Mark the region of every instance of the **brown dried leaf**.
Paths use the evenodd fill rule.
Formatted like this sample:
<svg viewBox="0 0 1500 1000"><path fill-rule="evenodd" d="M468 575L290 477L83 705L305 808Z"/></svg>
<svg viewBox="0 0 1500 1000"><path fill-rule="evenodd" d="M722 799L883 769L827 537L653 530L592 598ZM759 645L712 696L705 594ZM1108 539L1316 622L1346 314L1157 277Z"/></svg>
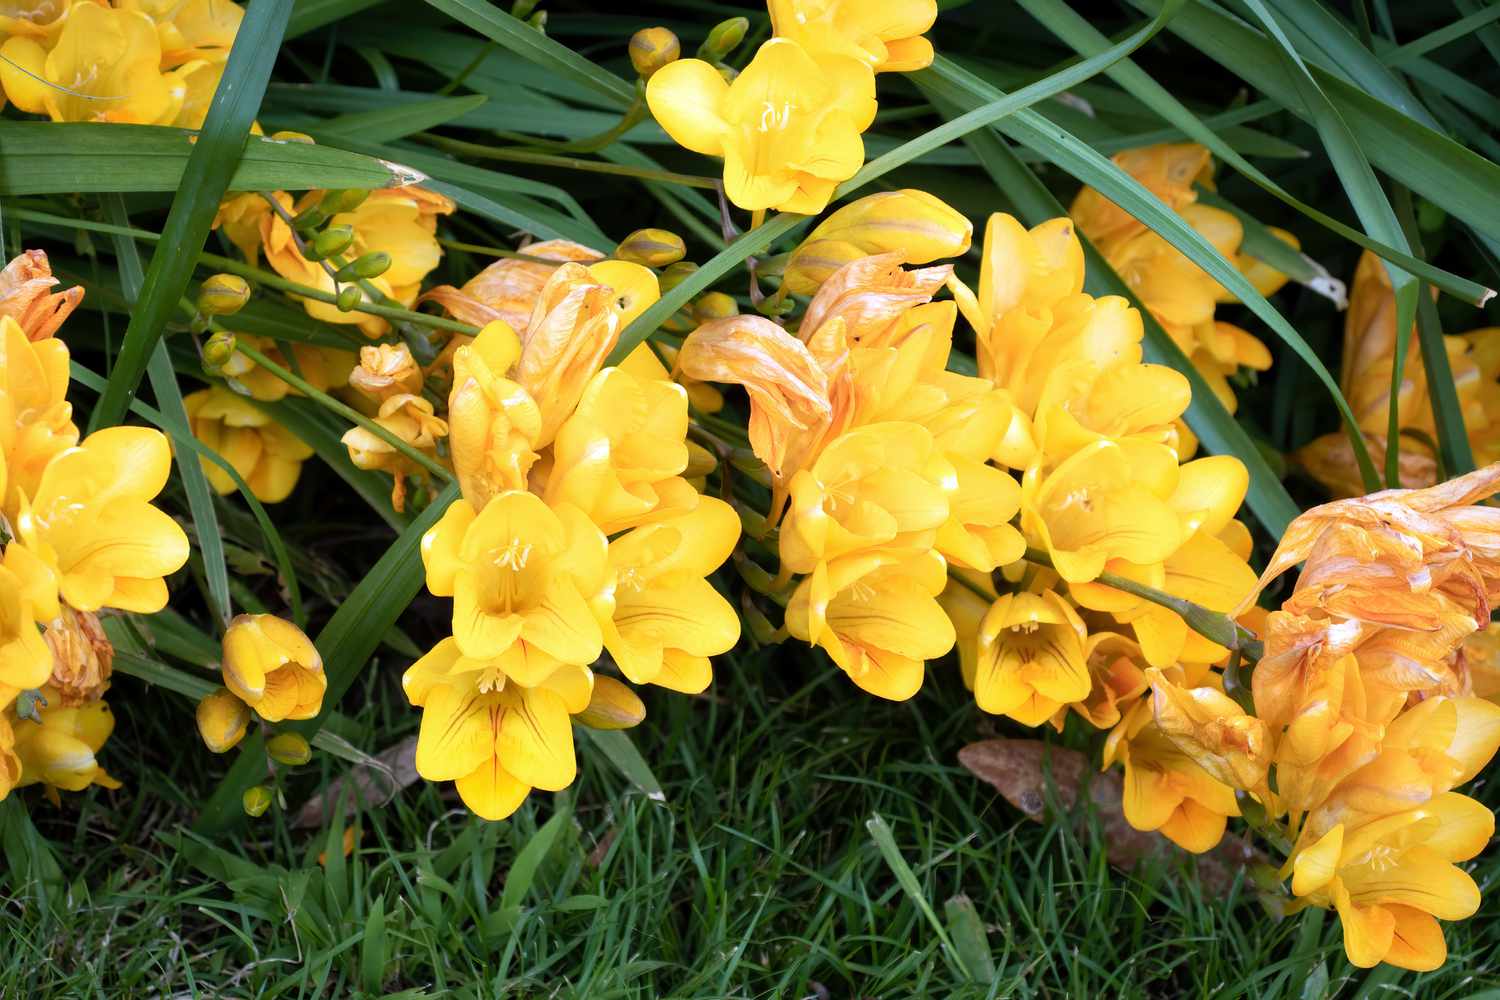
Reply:
<svg viewBox="0 0 1500 1000"><path fill-rule="evenodd" d="M1089 797L1100 822L1110 864L1130 872L1146 859L1166 861L1169 871L1185 864L1195 871L1207 896L1227 894L1240 870L1255 865L1270 865L1269 858L1243 838L1230 833L1211 851L1195 857L1156 833L1137 830L1124 819L1122 800L1123 778L1119 771L1094 772L1086 755L1036 740L996 739L969 744L958 752L959 762L977 777L996 788L1011 804L1037 823L1047 820L1048 782L1052 782L1054 801L1071 814L1084 781L1088 782Z"/></svg>
<svg viewBox="0 0 1500 1000"><path fill-rule="evenodd" d="M401 791L420 780L415 765L417 737L412 736L384 750L370 759L370 764L357 766L345 776L331 782L324 790L307 800L295 816L293 826L298 828L321 827L334 812L341 797L346 797L346 809L352 811L364 808L377 808L387 803Z"/></svg>

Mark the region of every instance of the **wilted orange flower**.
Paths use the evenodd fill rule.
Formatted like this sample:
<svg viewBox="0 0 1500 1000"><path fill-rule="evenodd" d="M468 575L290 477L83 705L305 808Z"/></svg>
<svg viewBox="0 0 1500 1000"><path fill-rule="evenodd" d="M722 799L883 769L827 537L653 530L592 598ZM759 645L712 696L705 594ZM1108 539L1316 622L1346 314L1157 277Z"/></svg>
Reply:
<svg viewBox="0 0 1500 1000"><path fill-rule="evenodd" d="M0 273L0 316L9 316L15 320L29 339L35 341L50 338L83 299L83 286L75 286L58 293L50 290L60 282L52 274L46 253L41 250L27 250L10 261Z"/></svg>
<svg viewBox="0 0 1500 1000"><path fill-rule="evenodd" d="M604 254L572 241L559 239L526 245L520 252L524 257L504 257L493 262L459 288L448 285L437 286L422 294L417 302L436 301L456 319L481 327L500 319L519 331L529 323L535 303L557 266L543 261L591 263L602 259Z"/></svg>

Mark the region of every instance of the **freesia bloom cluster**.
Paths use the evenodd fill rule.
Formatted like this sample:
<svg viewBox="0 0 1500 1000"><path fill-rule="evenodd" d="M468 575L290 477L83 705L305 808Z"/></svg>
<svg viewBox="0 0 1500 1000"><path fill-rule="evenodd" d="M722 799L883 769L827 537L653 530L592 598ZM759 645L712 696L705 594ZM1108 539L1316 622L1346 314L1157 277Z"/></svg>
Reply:
<svg viewBox="0 0 1500 1000"><path fill-rule="evenodd" d="M188 555L188 538L174 520L151 503L167 482L172 457L165 436L152 429L122 426L101 430L81 440L68 399L69 351L53 334L81 298L77 289L56 294L45 254L32 250L11 262L0 279L0 526L5 540L0 565L0 799L17 787L41 782L55 799L58 789L77 791L94 784L119 787L95 759L114 726L103 696L109 685L114 650L100 627L98 615L110 609L146 613L160 611L168 599L164 578L184 566Z"/></svg>
<svg viewBox="0 0 1500 1000"><path fill-rule="evenodd" d="M1397 306L1386 266L1368 251L1361 256L1352 284L1346 317L1340 385L1373 455L1386 453L1397 337ZM1500 460L1500 329L1489 327L1444 337L1443 341L1474 459L1481 465ZM1400 480L1405 487L1433 486L1439 477L1435 444L1438 438L1419 339L1412 328L1396 403L1400 420ZM1349 497L1364 492L1350 441L1340 433L1321 436L1300 449L1296 456L1305 470L1336 496Z"/></svg>
<svg viewBox="0 0 1500 1000"><path fill-rule="evenodd" d="M0 83L7 99L20 110L67 122L91 121L200 128L244 14L241 6L228 0L116 0L111 4L87 0L21 0L7 4L0 18Z"/></svg>
<svg viewBox="0 0 1500 1000"><path fill-rule="evenodd" d="M1238 301L1220 284L1154 231L1094 189L1085 186L1071 205L1070 216L1187 356L1231 414L1238 404L1228 379L1242 368L1263 372L1271 366L1271 353L1259 339L1236 325L1214 318L1217 304ZM1210 151L1195 143L1170 143L1129 150L1116 155L1112 161L1182 217L1241 271L1261 295L1270 295L1284 285L1288 277L1255 258L1239 252L1245 234L1239 218L1227 211L1199 202L1195 184L1212 191L1214 166ZM1271 232L1293 247L1299 246L1294 234L1275 228Z"/></svg>
<svg viewBox="0 0 1500 1000"><path fill-rule="evenodd" d="M454 781L464 802L479 815L496 820L514 812L532 788L559 791L575 779L572 721L607 729L634 725L645 709L627 686L592 669L605 652L630 682L698 693L711 682L710 656L728 651L739 638L739 617L705 577L729 556L739 536L739 518L727 503L701 494L689 480L688 397L644 345L619 367L603 367L623 328L658 297L657 277L645 266L618 260L579 264L576 255L554 268L499 266L468 293L439 293L454 308L516 309L530 297L529 317L519 333L503 318L450 345L451 385L447 400L448 447L462 494L423 539L422 552L430 592L453 600L452 633L409 669L403 679L407 696L424 710L415 766L428 780ZM399 398L405 376L402 361L367 352L355 383Z"/></svg>
<svg viewBox="0 0 1500 1000"><path fill-rule="evenodd" d="M739 208L817 214L826 206L838 183L854 175L865 162L862 135L875 118L875 73L918 69L932 63L933 49L922 34L933 25L937 10L936 0L897 0L878 4L857 0L772 0L769 6L774 34L738 74L704 59L675 60L652 71L645 94L653 116L676 142L693 151L724 159L724 193Z"/></svg>

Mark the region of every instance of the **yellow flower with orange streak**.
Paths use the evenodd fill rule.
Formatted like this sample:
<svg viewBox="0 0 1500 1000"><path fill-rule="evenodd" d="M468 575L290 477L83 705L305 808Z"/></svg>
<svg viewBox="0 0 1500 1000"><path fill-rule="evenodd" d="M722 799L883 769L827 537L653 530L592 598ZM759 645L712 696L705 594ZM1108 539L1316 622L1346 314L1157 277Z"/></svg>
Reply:
<svg viewBox="0 0 1500 1000"><path fill-rule="evenodd" d="M844 206L827 216L791 254L783 273L783 286L793 294L814 295L825 281L844 266L869 256L896 253L903 264L925 264L939 259L962 256L969 249L973 228L969 220L932 194L913 188L867 195Z"/></svg>
<svg viewBox="0 0 1500 1000"><path fill-rule="evenodd" d="M933 46L922 34L933 26L937 15L937 0L770 0L768 6L774 35L796 40L810 52L822 52L851 57L866 63L876 72L911 71L929 67L934 57Z"/></svg>

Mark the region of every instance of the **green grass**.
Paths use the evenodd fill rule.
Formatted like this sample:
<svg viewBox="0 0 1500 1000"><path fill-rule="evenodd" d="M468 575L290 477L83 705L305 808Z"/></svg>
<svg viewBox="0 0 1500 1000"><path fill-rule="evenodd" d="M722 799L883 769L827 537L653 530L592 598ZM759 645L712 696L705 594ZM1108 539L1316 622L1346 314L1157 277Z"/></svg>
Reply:
<svg viewBox="0 0 1500 1000"><path fill-rule="evenodd" d="M350 688L326 716L312 764L282 776L287 808L239 824L238 788L261 777L259 755L211 757L193 734L189 698L119 673L109 696L119 725L101 758L126 788L67 797L55 808L31 788L0 804L0 997L881 998L936 997L1500 997L1500 849L1468 866L1487 898L1475 918L1445 925L1450 961L1433 975L1350 968L1332 914L1271 918L1248 887L1211 898L1181 869L1111 870L1090 814L1035 825L956 764L966 742L1024 731L978 712L946 660L913 702L889 705L854 690L821 655L795 645L723 656L707 696L648 692L649 719L631 735L663 792L649 797L595 743L579 738L580 780L562 795L536 794L510 822L485 824L464 811L451 789L418 782L385 805L305 830L287 825L299 806L358 760L414 735L420 717L400 693L400 671L443 633L447 604L420 592L418 560L398 551L375 584L356 589L412 517L391 510L385 477L354 469L338 439L348 422L303 399L269 407L318 450L293 498L270 509L267 533L238 496L211 500L175 476L163 506L223 541L171 581L176 619L141 620L151 654L207 684L215 606L289 612L282 563L294 573L311 634L321 634L332 673ZM933 71L880 77L881 115L867 139L866 191L912 185L935 192L974 220L1005 210L1034 222L1059 213L1084 182L1134 205L1182 249L1203 255L1201 241L1102 160L1133 145L1193 137L1215 149L1220 195L1254 219L1297 232L1309 257L1347 280L1362 246L1374 246L1444 294L1434 310L1422 295L1418 345L1497 321L1471 305L1500 282L1500 213L1495 207L1500 28L1473 0L1422 4L1342 4L1344 29L1293 0L1186 4L1153 36L1161 3L943 2ZM805 223L785 216L738 240L722 238L713 195L672 181L718 167L673 147L649 120L599 154L614 174L445 152L530 139L576 140L608 130L633 99L624 38L646 24L671 24L690 56L713 22L740 8L697 0L655 4L639 14L584 0L551 1L545 37L482 0L380 5L369 0L296 0L256 118L317 136L319 145L232 141L251 101L221 108L198 147L167 131L0 120L0 228L8 252L42 245L65 280L89 287L84 309L63 330L77 362L101 376L71 390L79 423L116 417L146 372L144 417L177 422L171 374L186 393L205 380L175 303L232 250L216 235L194 256L218 188L179 184L185 165L207 163L234 188L373 186L393 175L379 160L415 165L462 206L437 233L449 246L515 247L518 233L608 244L643 226L674 228L703 268L624 337L647 336L691 294L708 286L743 296L746 255L787 250ZM1189 417L1208 450L1239 454L1251 467L1258 565L1291 513L1324 499L1282 456L1339 424L1338 408L1309 358L1337 372L1343 318L1322 297L1294 286L1220 314L1273 344L1275 368L1235 379L1241 406L1233 417L1200 385ZM313 322L271 286L260 285L241 329L289 340L347 344L348 329ZM463 283L489 258L454 247L429 282ZM1151 359L1185 366L1166 334L1148 321ZM1097 758L1101 735L1071 726L1057 741ZM277 36L287 3L261 0L256 30ZM1125 286L1091 259L1090 289L1117 295ZM258 94L270 49L237 68ZM356 849L317 863L353 823ZM1438 392L1438 426L1453 428L1457 402ZM1461 437L1442 440L1448 469L1464 466ZM766 35L762 5L748 3L752 43ZM1470 794L1500 805L1493 781L1481 779ZM1345 197L1331 148L1359 197ZM968 111L973 130L937 129ZM957 266L973 279L979 248Z"/></svg>

